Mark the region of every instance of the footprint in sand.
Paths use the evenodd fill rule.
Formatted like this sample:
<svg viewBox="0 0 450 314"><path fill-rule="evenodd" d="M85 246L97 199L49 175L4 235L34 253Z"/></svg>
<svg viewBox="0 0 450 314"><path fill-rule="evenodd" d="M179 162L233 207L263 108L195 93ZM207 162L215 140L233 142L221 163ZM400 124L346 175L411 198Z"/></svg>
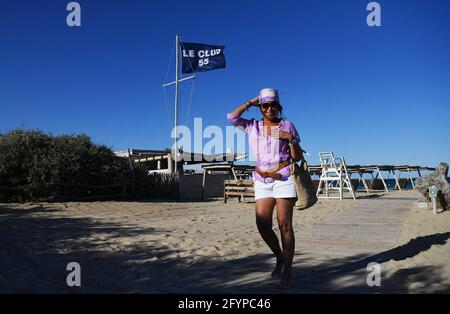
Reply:
<svg viewBox="0 0 450 314"><path fill-rule="evenodd" d="M187 239L182 239L183 245L184 246L188 247L195 242L191 239L189 238Z"/></svg>
<svg viewBox="0 0 450 314"><path fill-rule="evenodd" d="M233 239L226 239L225 241L225 245L229 247L233 245L234 245L234 243Z"/></svg>

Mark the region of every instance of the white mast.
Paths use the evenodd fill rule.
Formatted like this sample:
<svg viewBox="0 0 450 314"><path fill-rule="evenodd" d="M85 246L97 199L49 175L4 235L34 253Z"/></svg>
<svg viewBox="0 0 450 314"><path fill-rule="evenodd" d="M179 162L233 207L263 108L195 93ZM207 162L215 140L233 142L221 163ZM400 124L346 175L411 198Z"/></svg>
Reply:
<svg viewBox="0 0 450 314"><path fill-rule="evenodd" d="M176 65L175 92L175 128L174 126L175 134L175 166L174 168L175 174L178 170L177 164L178 148L178 140L177 142L178 134L178 104L178 100L179 70L179 36L177 33L176 38Z"/></svg>
<svg viewBox="0 0 450 314"><path fill-rule="evenodd" d="M178 33L176 36L176 66L175 81L161 85L165 87L172 85L175 85L175 119L174 124L175 122L174 131L175 131L174 156L175 163L174 172L178 171L177 159L178 151L178 111L179 89L179 83L191 79L195 79L195 75L180 79L179 76L179 63L180 59L179 55L180 49L180 37ZM192 64L191 67L192 70Z"/></svg>

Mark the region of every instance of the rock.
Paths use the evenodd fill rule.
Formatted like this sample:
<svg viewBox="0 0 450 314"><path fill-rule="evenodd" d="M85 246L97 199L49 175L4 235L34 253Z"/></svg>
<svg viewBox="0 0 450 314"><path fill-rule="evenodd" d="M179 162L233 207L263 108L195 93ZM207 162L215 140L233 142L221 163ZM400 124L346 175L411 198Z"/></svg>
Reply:
<svg viewBox="0 0 450 314"><path fill-rule="evenodd" d="M449 165L446 163L441 163L437 166L435 171L422 178L419 178L414 181L415 189L425 197L429 201L428 192L429 186L435 185L438 191L437 200L438 198L438 205L440 204L441 208L445 210L447 209L447 204L450 199L450 185L447 180Z"/></svg>

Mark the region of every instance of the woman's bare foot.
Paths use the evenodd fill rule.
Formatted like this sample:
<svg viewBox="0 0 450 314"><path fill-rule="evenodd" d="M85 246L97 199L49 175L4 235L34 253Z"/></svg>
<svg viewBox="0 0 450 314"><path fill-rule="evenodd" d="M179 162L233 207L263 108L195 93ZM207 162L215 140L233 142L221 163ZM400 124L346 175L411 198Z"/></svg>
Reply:
<svg viewBox="0 0 450 314"><path fill-rule="evenodd" d="M284 264L283 258L277 258L276 264L274 269L271 274L272 278L277 279L279 279L281 276Z"/></svg>

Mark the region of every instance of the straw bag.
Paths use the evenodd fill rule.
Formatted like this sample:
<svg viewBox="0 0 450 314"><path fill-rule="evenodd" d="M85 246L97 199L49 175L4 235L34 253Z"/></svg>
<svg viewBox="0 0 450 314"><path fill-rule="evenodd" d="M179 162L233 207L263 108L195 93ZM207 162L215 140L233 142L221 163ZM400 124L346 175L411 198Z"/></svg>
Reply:
<svg viewBox="0 0 450 314"><path fill-rule="evenodd" d="M308 208L314 205L317 201L315 190L309 173L306 161L302 160L300 167L295 161L291 165L291 175L294 181L297 194L297 199L295 205L295 209L302 210Z"/></svg>

